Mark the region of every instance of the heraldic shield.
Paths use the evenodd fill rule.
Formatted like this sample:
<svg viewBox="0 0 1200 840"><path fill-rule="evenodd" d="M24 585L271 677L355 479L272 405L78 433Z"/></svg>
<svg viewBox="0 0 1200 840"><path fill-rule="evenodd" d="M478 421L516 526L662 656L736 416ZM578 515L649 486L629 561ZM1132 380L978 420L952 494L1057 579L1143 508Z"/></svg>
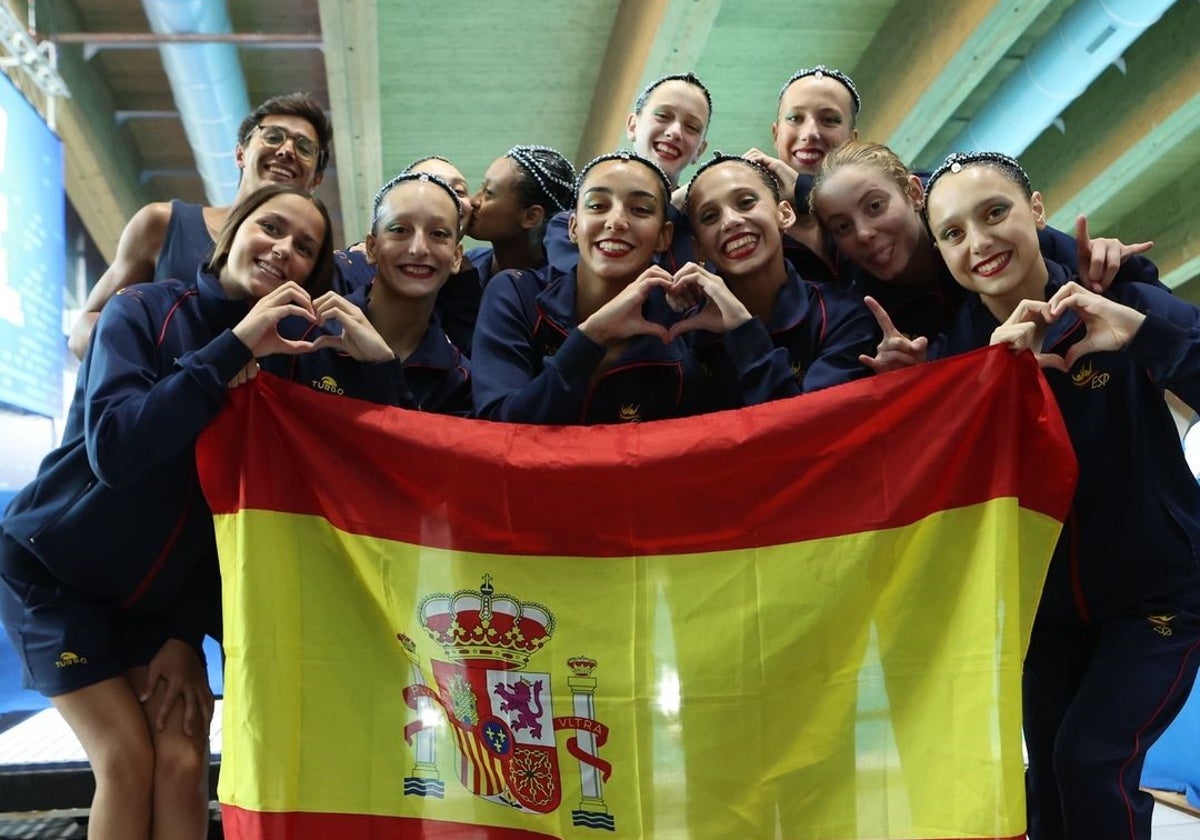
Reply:
<svg viewBox="0 0 1200 840"><path fill-rule="evenodd" d="M560 806L561 786L549 687L550 675L535 673L524 674L434 660L432 666L442 704L452 725L458 751L459 775L463 785L478 795L489 796L537 813L548 813Z"/></svg>
<svg viewBox="0 0 1200 840"><path fill-rule="evenodd" d="M416 759L412 772L405 780L405 794L443 798L446 792L437 767L436 718L444 716L454 740L455 766L460 783L475 796L534 814L548 814L561 806L563 791L556 731L574 732L564 747L579 764L581 800L571 817L574 825L612 830L615 821L603 798L603 787L613 768L597 754L608 738L608 727L595 719L594 698L596 682L591 674L597 662L585 656L567 660L571 705L566 716L554 716L550 673L525 670L531 657L551 639L556 621L547 607L495 591L488 574L479 589L426 596L419 605L416 615L426 633L440 646L446 658L430 657L425 668L412 637L397 634L411 663L409 684L404 690L405 702L416 714L404 731Z"/></svg>

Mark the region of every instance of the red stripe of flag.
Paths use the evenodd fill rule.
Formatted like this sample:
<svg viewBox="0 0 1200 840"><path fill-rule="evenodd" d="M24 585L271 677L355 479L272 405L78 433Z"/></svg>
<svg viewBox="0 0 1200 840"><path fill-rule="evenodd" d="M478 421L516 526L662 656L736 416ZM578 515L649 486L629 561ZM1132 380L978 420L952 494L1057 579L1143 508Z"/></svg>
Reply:
<svg viewBox="0 0 1200 840"><path fill-rule="evenodd" d="M374 815L311 813L305 812L273 813L256 812L227 805L222 805L222 824L227 837L260 840L329 840L333 838L358 838L362 840L487 840L555 840L559 835L508 828L471 825L457 822Z"/></svg>
<svg viewBox="0 0 1200 840"><path fill-rule="evenodd" d="M518 829L472 825L462 823L414 818L349 814L331 814L302 812L274 813L255 812L228 805L222 805L222 820L227 837L261 840L327 840L331 838L362 838L366 840L489 840L553 840L559 836ZM1010 837L972 838L968 840L1023 840L1025 834ZM967 838L942 838L942 840L967 840Z"/></svg>
<svg viewBox="0 0 1200 840"><path fill-rule="evenodd" d="M322 516L342 530L432 547L507 554L605 557L741 549L903 526L936 512L1008 496L1061 521L1067 510L1077 469L1057 407L1031 356L993 348L791 399L730 412L629 426L556 428L467 420L388 408L336 397L264 375L233 393L233 403L201 438L197 450L203 486L216 514L252 508ZM965 458L973 470L947 470Z"/></svg>

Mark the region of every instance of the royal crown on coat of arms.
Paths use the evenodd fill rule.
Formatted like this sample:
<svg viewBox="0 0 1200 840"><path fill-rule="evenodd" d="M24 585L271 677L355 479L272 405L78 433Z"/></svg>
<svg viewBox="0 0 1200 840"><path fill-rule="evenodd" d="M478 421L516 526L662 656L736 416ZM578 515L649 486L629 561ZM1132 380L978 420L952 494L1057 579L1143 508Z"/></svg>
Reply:
<svg viewBox="0 0 1200 840"><path fill-rule="evenodd" d="M585 655L567 657L570 714L554 716L550 671L527 671L530 658L548 644L555 630L554 614L545 606L495 591L491 575L485 574L479 589L427 595L418 605L415 617L430 638L443 649L447 659L430 658L426 667L415 639L402 632L396 635L410 664L409 681L403 692L405 704L413 713L403 732L415 760L404 780L404 795L445 799L447 792L438 766L436 710L441 710L454 744L456 773L462 785L477 797L532 814L549 814L559 808L563 792L557 741L558 732L569 734L564 747L579 768L579 805L571 811L572 826L613 831L616 823L603 794L613 766L598 754L609 738L608 726L596 719L597 660Z"/></svg>
<svg viewBox="0 0 1200 840"><path fill-rule="evenodd" d="M550 610L538 604L522 601L506 593L496 594L489 575L485 575L478 590L463 589L449 595L439 594L426 597L418 607L418 617L425 631L443 648L449 660L504 670L522 670L528 663L529 659L549 641L555 629L555 622Z"/></svg>

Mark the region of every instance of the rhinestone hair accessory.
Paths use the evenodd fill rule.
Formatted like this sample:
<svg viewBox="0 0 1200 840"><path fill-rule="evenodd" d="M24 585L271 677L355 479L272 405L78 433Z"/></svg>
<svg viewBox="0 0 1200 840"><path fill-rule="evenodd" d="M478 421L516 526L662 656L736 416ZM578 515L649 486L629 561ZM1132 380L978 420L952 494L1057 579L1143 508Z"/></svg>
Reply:
<svg viewBox="0 0 1200 840"><path fill-rule="evenodd" d="M782 87L777 100L781 101L786 90L796 81L802 78L810 76L820 79L826 77L832 78L841 83L851 93L853 113L857 115L861 106L861 100L853 80L846 74L836 69L829 68L824 65L817 65L811 68L803 68L794 73Z"/></svg>
<svg viewBox="0 0 1200 840"><path fill-rule="evenodd" d="M578 196L588 172L598 164L612 160L621 160L627 162L635 161L644 165L651 169L661 181L664 193L669 202L672 190L669 179L658 164L629 150L621 150L597 156L587 163L579 170L574 187L575 200L578 201Z"/></svg>
<svg viewBox="0 0 1200 840"><path fill-rule="evenodd" d="M389 192L401 183L415 181L434 184L443 189L452 200L456 209L460 223L463 215L463 208L459 197L445 180L438 176L427 173L413 173L405 171L395 176L384 185L375 195L373 209L373 225L379 221L382 204L384 199Z"/></svg>
<svg viewBox="0 0 1200 840"><path fill-rule="evenodd" d="M1005 172L1024 188L1026 194L1032 194L1031 180L1016 159L999 152L981 151L979 152L961 152L951 153L931 175L926 184L925 193L927 199L937 181L947 173L958 174L964 167L977 163L990 163ZM927 214L928 199L922 211Z"/></svg>
<svg viewBox="0 0 1200 840"><path fill-rule="evenodd" d="M709 112L709 121L711 121L713 109L713 105L711 95L708 89L693 72L666 75L651 82L639 93L634 106L634 113L640 114L654 90L668 81L682 81L697 87L705 97Z"/></svg>
<svg viewBox="0 0 1200 840"><path fill-rule="evenodd" d="M748 166L762 178L765 185L769 184L776 202L781 201L780 185L778 180L768 167L761 163L739 155L729 155L714 150L712 158L700 166L694 174L688 185L685 197L684 207L690 211L690 198L692 187L704 172L718 165L731 161Z"/></svg>
<svg viewBox="0 0 1200 840"><path fill-rule="evenodd" d="M574 186L572 182L565 180L548 170L544 165L533 153L538 152L550 153L562 159L567 163L567 168L573 172L573 168L559 152L551 147L539 145L519 145L511 148L505 155L515 161L535 179L545 196L554 207L555 213L569 209L568 201L573 193Z"/></svg>

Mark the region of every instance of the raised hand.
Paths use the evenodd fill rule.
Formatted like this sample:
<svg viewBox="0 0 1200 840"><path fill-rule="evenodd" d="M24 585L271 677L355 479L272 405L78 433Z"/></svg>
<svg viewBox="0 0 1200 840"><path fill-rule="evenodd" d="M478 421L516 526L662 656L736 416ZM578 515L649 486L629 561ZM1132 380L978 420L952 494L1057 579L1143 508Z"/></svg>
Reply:
<svg viewBox="0 0 1200 840"><path fill-rule="evenodd" d="M682 212L686 212L685 204L687 195L688 185L684 184L675 188L672 192L670 198L671 204L678 210Z"/></svg>
<svg viewBox="0 0 1200 840"><path fill-rule="evenodd" d="M645 320L642 309L650 290L657 287L669 291L673 282L672 276L659 265L651 265L636 279L630 283L615 297L586 319L579 327L580 331L598 344L607 345L643 334L657 336L665 342L669 340L667 330L664 326Z"/></svg>
<svg viewBox="0 0 1200 840"><path fill-rule="evenodd" d="M785 162L756 148L751 148L743 156L751 160L766 166L780 183L781 197L791 202L794 198L797 176L797 172ZM807 213L807 208L803 208L797 211Z"/></svg>
<svg viewBox="0 0 1200 840"><path fill-rule="evenodd" d="M310 296L303 288L292 280L273 290L259 300L241 322L233 328L233 333L249 348L255 358L277 353L296 355L312 351L312 343L308 341L284 339L278 332L278 325L285 317L298 316L311 322L316 320Z"/></svg>
<svg viewBox="0 0 1200 840"><path fill-rule="evenodd" d="M677 271L672 282L673 293L678 297L695 302L696 312L673 325L667 334L670 340L693 330L706 330L716 333L724 333L750 320L752 316L741 301L729 290L722 278L708 271L702 266L694 262L688 262Z"/></svg>
<svg viewBox="0 0 1200 840"><path fill-rule="evenodd" d="M878 374L913 366L927 361L928 339L923 336L911 339L898 330L885 310L873 297L865 296L864 303L871 312L879 325L883 335L874 357L863 354L859 356L859 361L874 372Z"/></svg>
<svg viewBox="0 0 1200 840"><path fill-rule="evenodd" d="M312 303L319 323L323 324L333 320L342 327L341 335L324 334L313 341L313 350L329 347L338 349L361 362L376 362L387 361L395 358L394 352L360 308L335 292L329 291Z"/></svg>
<svg viewBox="0 0 1200 840"><path fill-rule="evenodd" d="M1062 357L1042 352L1048 325L1057 319L1048 302L1033 300L1022 300L1014 310L1006 321L994 330L989 342L990 345L1007 344L1013 352L1031 351L1041 367L1061 369Z"/></svg>
<svg viewBox="0 0 1200 840"><path fill-rule="evenodd" d="M1109 238L1090 239L1088 231L1088 223L1086 215L1078 215L1076 222L1076 240L1079 277L1082 284L1092 291L1102 293L1111 285L1121 265L1131 256L1143 253L1153 247L1153 241L1124 245L1120 240Z"/></svg>
<svg viewBox="0 0 1200 840"><path fill-rule="evenodd" d="M1129 343L1145 321L1145 314L1095 293L1074 282L1070 282L1058 290L1047 303L1053 318L1057 318L1070 309L1077 314L1086 327L1086 335L1068 349L1057 369L1068 371L1079 358L1089 353L1122 349Z"/></svg>

